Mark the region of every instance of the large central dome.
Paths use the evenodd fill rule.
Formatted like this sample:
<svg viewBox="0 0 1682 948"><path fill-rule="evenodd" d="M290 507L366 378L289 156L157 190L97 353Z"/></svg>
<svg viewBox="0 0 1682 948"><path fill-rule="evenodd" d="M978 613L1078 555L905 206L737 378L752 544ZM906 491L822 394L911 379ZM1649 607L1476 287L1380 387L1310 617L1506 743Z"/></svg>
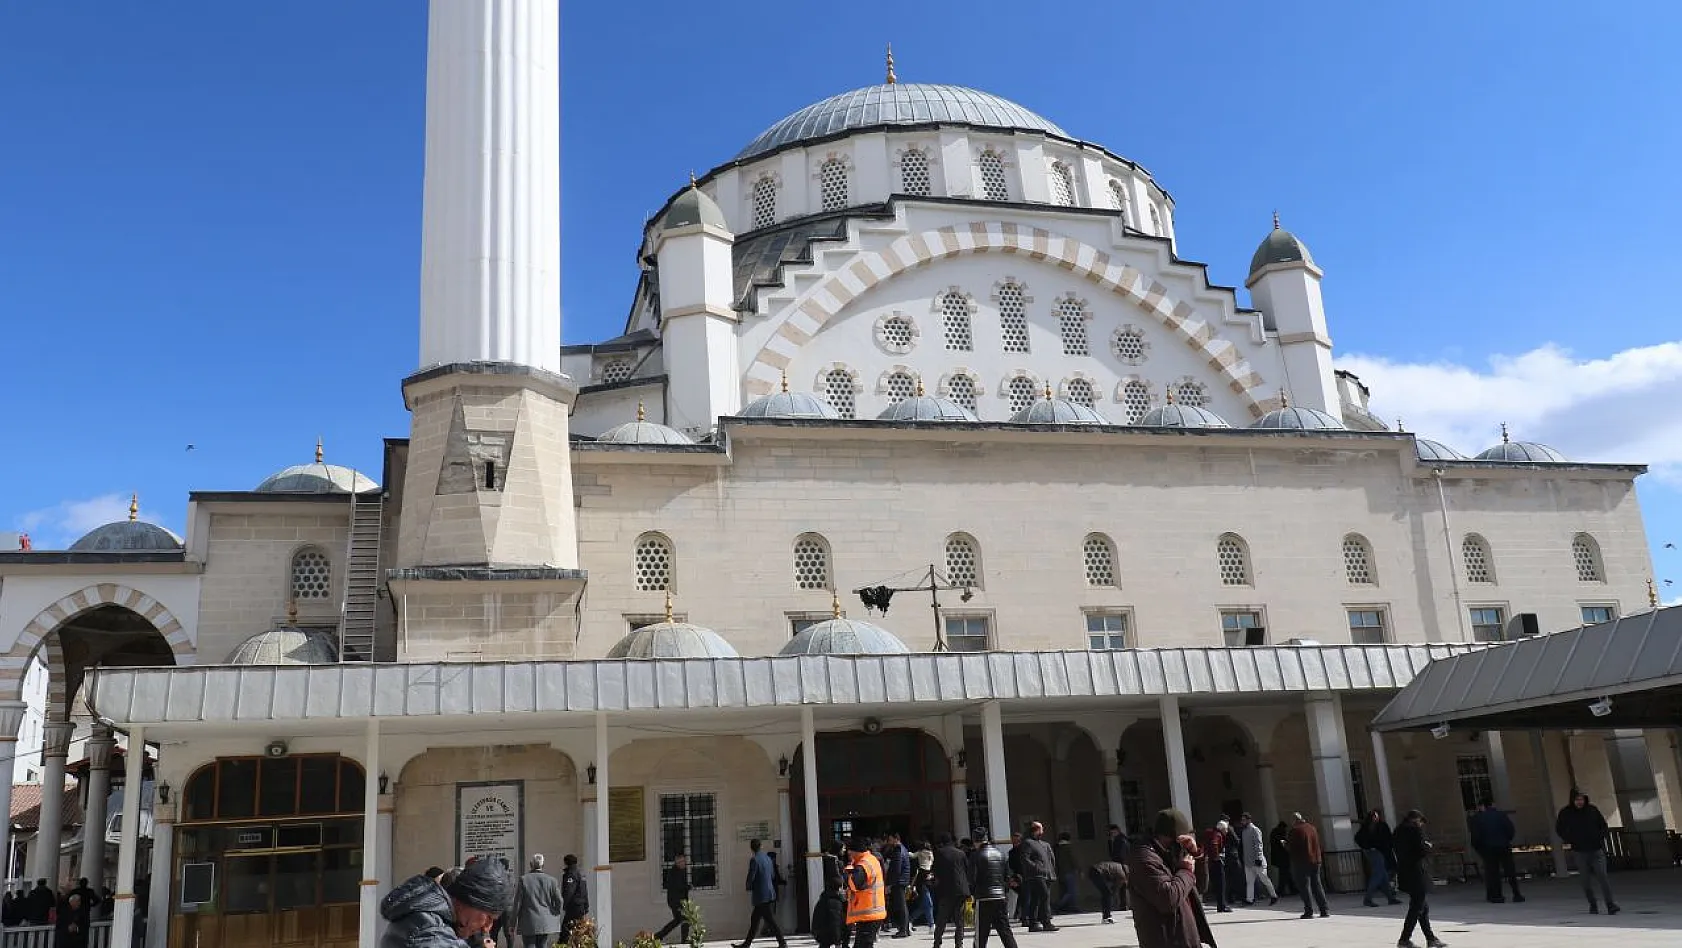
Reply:
<svg viewBox="0 0 1682 948"><path fill-rule="evenodd" d="M800 141L821 138L851 129L893 125L949 123L998 128L1037 130L1068 138L1067 133L1051 121L1015 103L978 90L943 84L893 83L866 87L833 96L794 112L769 127L737 155L739 161Z"/></svg>

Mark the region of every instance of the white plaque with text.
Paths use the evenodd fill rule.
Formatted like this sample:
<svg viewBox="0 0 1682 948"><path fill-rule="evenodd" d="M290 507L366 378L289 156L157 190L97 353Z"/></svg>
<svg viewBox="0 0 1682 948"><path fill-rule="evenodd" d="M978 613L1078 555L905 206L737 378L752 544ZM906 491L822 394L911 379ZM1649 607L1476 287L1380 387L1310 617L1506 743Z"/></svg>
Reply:
<svg viewBox="0 0 1682 948"><path fill-rule="evenodd" d="M456 784L457 800L457 843L458 865L473 857L502 856L517 873L523 866L523 781L505 782L477 782Z"/></svg>

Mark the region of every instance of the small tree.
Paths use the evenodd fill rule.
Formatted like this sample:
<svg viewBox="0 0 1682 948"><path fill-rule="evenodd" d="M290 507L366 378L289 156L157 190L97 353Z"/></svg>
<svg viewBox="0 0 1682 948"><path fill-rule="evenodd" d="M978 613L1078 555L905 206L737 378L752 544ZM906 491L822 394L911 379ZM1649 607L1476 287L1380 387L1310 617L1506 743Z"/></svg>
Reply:
<svg viewBox="0 0 1682 948"><path fill-rule="evenodd" d="M597 948L597 927L593 916L587 916L577 920L573 925L571 930L567 935L567 942L568 948Z"/></svg>
<svg viewBox="0 0 1682 948"><path fill-rule="evenodd" d="M695 901L687 899L682 902L680 907L683 920L688 929L688 942L691 948L704 948L707 938L707 932L701 907Z"/></svg>
<svg viewBox="0 0 1682 948"><path fill-rule="evenodd" d="M662 943L660 939L656 937L654 933L648 930L639 930L635 935L631 944L631 948L662 948Z"/></svg>

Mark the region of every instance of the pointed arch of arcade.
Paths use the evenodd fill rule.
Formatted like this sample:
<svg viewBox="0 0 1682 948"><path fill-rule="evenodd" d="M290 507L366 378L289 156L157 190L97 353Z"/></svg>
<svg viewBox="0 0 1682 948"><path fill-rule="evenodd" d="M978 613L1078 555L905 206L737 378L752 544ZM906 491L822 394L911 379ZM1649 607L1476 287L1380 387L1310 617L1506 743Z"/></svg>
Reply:
<svg viewBox="0 0 1682 948"><path fill-rule="evenodd" d="M971 254L992 253L1019 255L1048 262L1081 277L1139 307L1204 358L1212 371L1235 393L1243 398L1252 416L1259 417L1276 400L1263 396L1264 381L1230 341L1217 338L1213 327L1197 317L1196 309L1155 279L1088 244L1040 228L999 221L979 221L903 236L881 251L863 252L842 269L829 274L800 296L748 368L746 386L749 395L769 394L777 384L799 350L850 302L873 287L897 275L938 261Z"/></svg>
<svg viewBox="0 0 1682 948"><path fill-rule="evenodd" d="M87 586L63 597L45 608L26 624L17 641L0 660L0 700L22 700L23 679L32 658L45 646L49 668L49 709L64 709L70 697L63 648L55 632L67 623L88 613L108 607L124 609L145 620L164 639L177 666L192 664L197 654L180 621L163 604L144 592L117 583L101 583Z"/></svg>

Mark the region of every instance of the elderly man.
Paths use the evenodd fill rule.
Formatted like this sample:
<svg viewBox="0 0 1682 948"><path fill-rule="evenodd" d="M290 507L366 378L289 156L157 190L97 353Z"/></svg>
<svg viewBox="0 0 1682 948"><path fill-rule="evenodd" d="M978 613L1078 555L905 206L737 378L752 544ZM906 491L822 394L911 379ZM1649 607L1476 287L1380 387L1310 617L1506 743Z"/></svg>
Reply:
<svg viewBox="0 0 1682 948"><path fill-rule="evenodd" d="M1197 893L1208 883L1207 861L1193 835L1192 823L1183 812L1167 808L1154 815L1148 840L1134 847L1126 864L1131 906L1139 948L1197 948L1216 945Z"/></svg>
<svg viewBox="0 0 1682 948"><path fill-rule="evenodd" d="M564 903L559 882L544 870L546 860L543 854L534 854L529 861L529 870L519 881L514 900L512 929L515 936L523 941L526 948L550 948L558 940L564 915Z"/></svg>
<svg viewBox="0 0 1682 948"><path fill-rule="evenodd" d="M479 859L464 868L444 887L424 875L416 875L392 890L381 903L381 914L390 924L380 942L382 948L497 948L489 933L509 906L513 894L507 866L500 859Z"/></svg>

